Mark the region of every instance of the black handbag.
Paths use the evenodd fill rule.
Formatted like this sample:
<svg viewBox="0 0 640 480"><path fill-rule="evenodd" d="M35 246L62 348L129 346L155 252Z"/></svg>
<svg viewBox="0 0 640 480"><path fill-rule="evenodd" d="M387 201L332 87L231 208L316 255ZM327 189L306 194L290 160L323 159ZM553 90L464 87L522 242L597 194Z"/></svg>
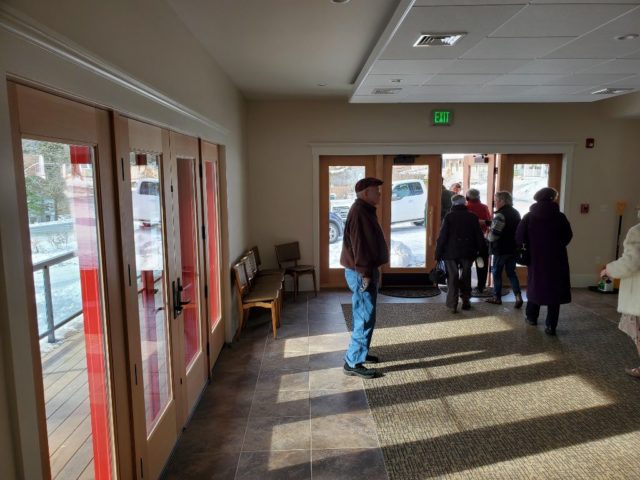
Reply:
<svg viewBox="0 0 640 480"><path fill-rule="evenodd" d="M447 276L446 272L444 268L444 261L439 261L436 266L429 273L429 278L433 284L437 285L442 284L447 284Z"/></svg>
<svg viewBox="0 0 640 480"><path fill-rule="evenodd" d="M520 265L526 266L530 265L531 261L530 251L528 249L526 244L521 244L523 245L518 246L516 250L516 263Z"/></svg>

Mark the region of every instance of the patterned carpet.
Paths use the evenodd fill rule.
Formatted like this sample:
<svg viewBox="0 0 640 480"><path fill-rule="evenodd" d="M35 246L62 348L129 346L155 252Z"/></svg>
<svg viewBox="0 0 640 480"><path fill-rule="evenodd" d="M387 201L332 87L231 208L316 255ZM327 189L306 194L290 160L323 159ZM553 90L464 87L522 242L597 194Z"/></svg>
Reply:
<svg viewBox="0 0 640 480"><path fill-rule="evenodd" d="M640 478L640 381L625 375L622 367L638 365L637 353L631 341L610 322L578 306L562 306L557 338L544 335L542 322L537 328L525 325L521 314L508 303L498 307L482 303L474 304L473 310L452 314L442 304L379 304L377 324L371 351L383 359L378 369L386 376L363 382L376 424L390 479L635 479ZM346 322L351 326L351 305L343 305Z"/></svg>

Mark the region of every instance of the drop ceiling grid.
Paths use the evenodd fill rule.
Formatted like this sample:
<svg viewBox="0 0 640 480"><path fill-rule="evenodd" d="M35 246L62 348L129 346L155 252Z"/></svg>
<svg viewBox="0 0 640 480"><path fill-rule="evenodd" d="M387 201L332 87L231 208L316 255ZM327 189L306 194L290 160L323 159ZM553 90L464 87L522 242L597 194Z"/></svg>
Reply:
<svg viewBox="0 0 640 480"><path fill-rule="evenodd" d="M418 0L413 7L352 97L370 97L375 103L377 95L370 95L374 87L390 85L395 73L407 76L394 84L402 88L395 100L399 102L441 101L468 101L477 97L476 101L546 101L562 97L564 101L594 101L603 98L589 95L596 87L632 85L635 89L640 75L640 41L620 42L613 37L640 29L640 1L533 1L529 2L499 1L484 2L460 0L454 3L435 0ZM452 33L469 32L456 47L414 48L413 44L420 33Z"/></svg>

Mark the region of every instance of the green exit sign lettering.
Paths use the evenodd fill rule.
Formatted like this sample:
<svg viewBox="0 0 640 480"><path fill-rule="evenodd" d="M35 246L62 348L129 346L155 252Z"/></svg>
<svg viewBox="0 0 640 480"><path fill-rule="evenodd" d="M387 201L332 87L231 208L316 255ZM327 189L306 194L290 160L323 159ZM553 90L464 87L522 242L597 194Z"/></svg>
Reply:
<svg viewBox="0 0 640 480"><path fill-rule="evenodd" d="M449 110L432 110L432 126L450 126L453 121L453 111Z"/></svg>

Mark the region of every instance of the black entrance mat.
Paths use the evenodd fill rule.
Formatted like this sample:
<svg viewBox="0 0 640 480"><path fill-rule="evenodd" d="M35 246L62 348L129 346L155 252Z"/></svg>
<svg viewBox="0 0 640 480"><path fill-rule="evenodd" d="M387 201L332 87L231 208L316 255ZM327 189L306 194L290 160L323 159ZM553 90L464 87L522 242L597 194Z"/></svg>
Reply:
<svg viewBox="0 0 640 480"><path fill-rule="evenodd" d="M379 293L388 296L406 298L423 298L436 296L440 294L440 288L433 286L417 286L403 287L397 286L399 287L384 287L380 289Z"/></svg>

